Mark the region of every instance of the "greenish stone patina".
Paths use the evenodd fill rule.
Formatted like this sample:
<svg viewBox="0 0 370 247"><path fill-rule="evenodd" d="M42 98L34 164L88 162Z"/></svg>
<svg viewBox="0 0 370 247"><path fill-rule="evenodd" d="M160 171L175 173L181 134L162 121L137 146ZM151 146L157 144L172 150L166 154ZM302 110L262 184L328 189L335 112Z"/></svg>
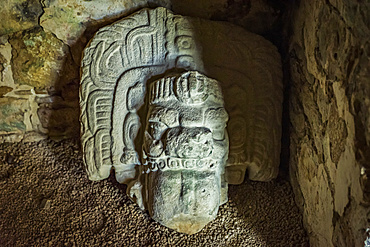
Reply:
<svg viewBox="0 0 370 247"><path fill-rule="evenodd" d="M26 130L26 126L24 123L24 115L25 109L29 108L28 107L28 103L27 100L22 99L8 98L0 98L0 132L16 132L20 131L24 132Z"/></svg>
<svg viewBox="0 0 370 247"><path fill-rule="evenodd" d="M45 32L40 28L36 28L31 30L16 33L10 37L9 41L12 46L12 68L14 80L16 84L24 85L28 85L40 88L44 88L49 86L53 86L57 80L60 72L63 68L65 60L66 54L68 50L67 46L61 41L56 38L52 33Z"/></svg>
<svg viewBox="0 0 370 247"><path fill-rule="evenodd" d="M2 20L0 23L0 36L5 35L24 30L32 28L38 26L38 20L43 12L40 1L36 0L8 0L6 1L1 1L0 15L2 16Z"/></svg>

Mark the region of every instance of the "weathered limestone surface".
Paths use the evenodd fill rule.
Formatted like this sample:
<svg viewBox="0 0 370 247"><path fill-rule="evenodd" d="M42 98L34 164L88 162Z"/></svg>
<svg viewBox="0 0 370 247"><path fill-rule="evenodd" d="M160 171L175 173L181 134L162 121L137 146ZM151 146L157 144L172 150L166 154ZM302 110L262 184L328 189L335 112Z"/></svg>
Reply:
<svg viewBox="0 0 370 247"><path fill-rule="evenodd" d="M115 18L129 14L136 10L144 7L159 6L169 7L170 5L169 0L152 0L148 1L140 0L115 0L101 1L98 3L95 1L91 1L78 0L70 1L58 0L54 1L50 0L46 0L44 3L44 13L40 19L40 24L44 29L54 33L59 39L70 45L74 44L83 34L87 27L93 23L114 20Z"/></svg>
<svg viewBox="0 0 370 247"><path fill-rule="evenodd" d="M22 99L10 98L0 98L0 104L3 105L0 114L0 128L5 131L8 132L18 132L16 133L22 132L26 130L26 127L24 123L24 115L25 111L28 107L28 103L27 100Z"/></svg>
<svg viewBox="0 0 370 247"><path fill-rule="evenodd" d="M84 51L80 92L83 154L90 180L101 180L109 177L112 167L119 182L129 184L129 192L141 207L148 209L154 219L172 228L188 233L195 233L216 216L218 206L227 200L227 183L238 184L243 182L246 169L251 180L268 181L276 177L278 172L280 150L282 89L280 58L275 47L263 38L232 25L176 15L164 8L143 9L111 25L99 30ZM229 151L227 134L225 130L228 111L230 118L227 130L230 137L230 151L225 172L225 160ZM225 98L225 110L223 104L221 90L216 81L206 77L214 78L219 81ZM149 103L147 123L139 118L147 115L145 106ZM175 76L171 74L186 70L191 72ZM139 150L142 144L145 151L141 157Z"/></svg>
<svg viewBox="0 0 370 247"><path fill-rule="evenodd" d="M40 1L36 0L6 0L1 2L0 15L2 20L0 23L0 36L20 31L36 27L38 26L38 20L41 15L43 11Z"/></svg>
<svg viewBox="0 0 370 247"><path fill-rule="evenodd" d="M147 116L143 147L143 163L138 162L139 166L139 175L129 195L135 198L142 209L147 208L152 218L163 225L181 232L192 234L198 232L208 223L216 218L219 206L227 201L227 184L225 180L225 169L229 148L229 142L226 127L228 116L224 106L221 88L218 82L194 71L190 71L177 76L165 77L150 84L148 97L149 105Z"/></svg>
<svg viewBox="0 0 370 247"><path fill-rule="evenodd" d="M291 138L291 177L297 200L304 214L304 222L307 228L312 246L364 246L365 232L370 220L369 200L370 150L370 60L370 24L370 5L368 1L317 1L303 1L293 10L292 33L289 49L291 80L290 104Z"/></svg>
<svg viewBox="0 0 370 247"><path fill-rule="evenodd" d="M20 32L16 33L9 38L9 42L12 47L12 65L13 77L16 84L33 86L37 88L44 88L54 86L58 79L63 68L68 51L68 47L51 33L45 32L40 28L36 28L28 31Z"/></svg>

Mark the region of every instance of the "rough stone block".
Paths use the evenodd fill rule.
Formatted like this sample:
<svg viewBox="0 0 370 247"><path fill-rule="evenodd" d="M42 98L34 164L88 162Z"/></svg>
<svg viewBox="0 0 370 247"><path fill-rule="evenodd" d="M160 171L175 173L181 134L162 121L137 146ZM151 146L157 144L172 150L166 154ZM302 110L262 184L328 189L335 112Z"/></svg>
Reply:
<svg viewBox="0 0 370 247"><path fill-rule="evenodd" d="M369 197L370 160L369 129L370 103L369 86L370 70L369 42L370 4L365 1L316 1L303 1L293 9L292 34L289 41L291 83L290 102L290 120L292 124L290 173L297 200L302 208L305 225L309 233L311 246L362 246L365 239L365 232L370 220Z"/></svg>
<svg viewBox="0 0 370 247"><path fill-rule="evenodd" d="M36 0L8 0L6 1L2 1L0 11L2 21L0 23L0 36L24 30L33 28L38 26L38 19L43 12L40 1Z"/></svg>
<svg viewBox="0 0 370 247"><path fill-rule="evenodd" d="M1 86L0 93L0 98L3 94L4 95L10 91L15 87L11 66L12 52L12 48L9 42L8 43L8 38L4 36L6 38L3 40L3 44L0 40L0 88Z"/></svg>
<svg viewBox="0 0 370 247"><path fill-rule="evenodd" d="M56 38L53 34L46 32L39 28L14 34L10 37L9 41L12 47L12 70L15 83L22 85L23 84L41 88L54 86L57 82L64 65L68 51L67 46L62 42Z"/></svg>
<svg viewBox="0 0 370 247"><path fill-rule="evenodd" d="M55 34L59 39L64 41L67 45L73 45L82 35L86 29L87 26L93 22L101 22L111 20L123 15L131 13L136 10L143 7L158 6L169 7L170 5L169 0L152 0L148 1L140 0L110 0L97 2L95 1L79 1L81 0L71 1L58 0L54 1L48 0L43 2L45 3L44 13L40 19L40 25L46 30Z"/></svg>
<svg viewBox="0 0 370 247"><path fill-rule="evenodd" d="M23 99L7 98L0 98L0 134L8 134L16 132L23 132L26 130L26 126L24 123L24 113L28 108L28 101Z"/></svg>

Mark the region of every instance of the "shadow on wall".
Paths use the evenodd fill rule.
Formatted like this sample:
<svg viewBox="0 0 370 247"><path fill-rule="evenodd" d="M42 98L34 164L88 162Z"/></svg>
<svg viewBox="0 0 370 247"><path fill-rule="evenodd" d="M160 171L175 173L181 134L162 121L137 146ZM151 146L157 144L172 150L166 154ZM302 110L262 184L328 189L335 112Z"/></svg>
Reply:
<svg viewBox="0 0 370 247"><path fill-rule="evenodd" d="M72 46L69 48L67 45L67 56L65 57L64 64L59 74L59 78L55 81L55 85L49 88L48 91L50 98L40 99L38 103L39 105L38 114L42 128L46 130L48 136L53 139L59 139L71 137L79 137L79 98L78 94L80 81L79 78L79 61L75 59L70 52L76 47Z"/></svg>

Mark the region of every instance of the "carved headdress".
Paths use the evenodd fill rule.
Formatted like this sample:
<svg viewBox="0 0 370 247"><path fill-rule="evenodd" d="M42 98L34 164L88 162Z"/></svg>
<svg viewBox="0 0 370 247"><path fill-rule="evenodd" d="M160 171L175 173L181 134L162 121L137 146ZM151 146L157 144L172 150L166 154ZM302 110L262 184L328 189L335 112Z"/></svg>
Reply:
<svg viewBox="0 0 370 247"><path fill-rule="evenodd" d="M225 131L228 115L224 107L224 103L220 85L217 81L206 77L198 72L194 71L190 71L178 76L169 76L156 81L150 85L149 94L149 104L147 124L145 134L144 156L147 161L148 169L162 170L181 169L216 170L220 165L224 166L227 157L228 149L228 139ZM222 171L225 167L221 167Z"/></svg>

